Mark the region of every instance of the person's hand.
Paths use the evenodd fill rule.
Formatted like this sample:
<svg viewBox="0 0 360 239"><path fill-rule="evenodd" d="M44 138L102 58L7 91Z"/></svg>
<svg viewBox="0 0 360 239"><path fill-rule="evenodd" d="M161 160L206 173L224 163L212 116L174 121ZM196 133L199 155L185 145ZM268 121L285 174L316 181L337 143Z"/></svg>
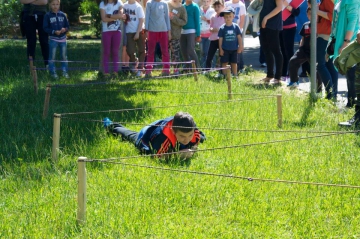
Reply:
<svg viewBox="0 0 360 239"><path fill-rule="evenodd" d="M196 151L191 149L182 149L184 150L180 150L178 154L181 160L182 158L183 160L191 158Z"/></svg>
<svg viewBox="0 0 360 239"><path fill-rule="evenodd" d="M264 17L264 18L261 25L262 28L266 28L267 20L268 20L267 17Z"/></svg>
<svg viewBox="0 0 360 239"><path fill-rule="evenodd" d="M171 32L169 32L168 35L168 41L171 41L172 37L171 39Z"/></svg>
<svg viewBox="0 0 360 239"><path fill-rule="evenodd" d="M195 41L197 42L201 42L201 37L199 36L197 37L196 37Z"/></svg>
<svg viewBox="0 0 360 239"><path fill-rule="evenodd" d="M283 5L285 8L290 4L286 1L288 0L283 0Z"/></svg>
<svg viewBox="0 0 360 239"><path fill-rule="evenodd" d="M242 44L238 47L237 52L238 53L239 53L243 52L244 48Z"/></svg>
<svg viewBox="0 0 360 239"><path fill-rule="evenodd" d="M169 12L169 17L171 21L174 17L174 13L173 12Z"/></svg>
<svg viewBox="0 0 360 239"><path fill-rule="evenodd" d="M342 46L339 48L338 53L340 55L342 51L348 44L348 42L344 42Z"/></svg>
<svg viewBox="0 0 360 239"><path fill-rule="evenodd" d="M139 32L136 32L136 33L133 39L136 40L140 39L139 38Z"/></svg>
<svg viewBox="0 0 360 239"><path fill-rule="evenodd" d="M55 31L56 36L57 35L60 35L61 33L61 31L59 30L57 31Z"/></svg>
<svg viewBox="0 0 360 239"><path fill-rule="evenodd" d="M330 58L329 54L326 53L325 56L325 61L328 62L329 60L329 56Z"/></svg>
<svg viewBox="0 0 360 239"><path fill-rule="evenodd" d="M62 32L60 33L65 33L66 31L65 27L64 29L63 27L60 31Z"/></svg>
<svg viewBox="0 0 360 239"><path fill-rule="evenodd" d="M222 56L224 55L224 53L223 49L220 49L219 51L219 55Z"/></svg>
<svg viewBox="0 0 360 239"><path fill-rule="evenodd" d="M206 21L207 21L207 18L205 16L201 16L201 20Z"/></svg>

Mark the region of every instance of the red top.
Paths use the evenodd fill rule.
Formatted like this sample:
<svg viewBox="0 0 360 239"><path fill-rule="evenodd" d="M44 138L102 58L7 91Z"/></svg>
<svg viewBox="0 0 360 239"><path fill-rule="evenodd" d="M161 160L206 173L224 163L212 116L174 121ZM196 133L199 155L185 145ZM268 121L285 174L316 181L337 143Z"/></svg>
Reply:
<svg viewBox="0 0 360 239"><path fill-rule="evenodd" d="M323 0L321 4L319 6L319 10L322 11L327 12L327 15L329 19L326 19L322 17L318 16L319 19L317 25L317 33L319 34L330 35L331 31L331 25L333 16L334 4L332 0Z"/></svg>

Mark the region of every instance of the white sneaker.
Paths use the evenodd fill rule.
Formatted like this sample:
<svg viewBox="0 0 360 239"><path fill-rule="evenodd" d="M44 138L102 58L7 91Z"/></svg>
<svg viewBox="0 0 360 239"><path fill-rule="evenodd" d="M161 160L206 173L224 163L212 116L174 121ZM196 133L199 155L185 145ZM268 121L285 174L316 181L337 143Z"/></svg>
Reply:
<svg viewBox="0 0 360 239"><path fill-rule="evenodd" d="M141 77L142 75L142 71L140 70L138 70L136 74L136 77Z"/></svg>

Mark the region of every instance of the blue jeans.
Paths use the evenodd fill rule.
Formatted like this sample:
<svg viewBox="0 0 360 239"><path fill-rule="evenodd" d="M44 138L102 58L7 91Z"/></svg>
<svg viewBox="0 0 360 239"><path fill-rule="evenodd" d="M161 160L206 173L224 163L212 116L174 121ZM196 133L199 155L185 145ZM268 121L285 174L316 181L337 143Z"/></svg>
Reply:
<svg viewBox="0 0 360 239"><path fill-rule="evenodd" d="M328 41L318 36L317 41L317 50L316 54L317 58L317 70L320 77L325 86L325 87L327 94L326 98L329 99L334 98L335 100L337 96L338 82L338 73L335 68L332 59L330 59L326 63L325 57L326 49Z"/></svg>
<svg viewBox="0 0 360 239"><path fill-rule="evenodd" d="M58 42L50 39L49 42L49 70L51 74L55 74L56 71L54 61L55 60L57 47L59 47L60 51L61 61L61 67L63 72L67 72L68 71L67 52L67 42Z"/></svg>

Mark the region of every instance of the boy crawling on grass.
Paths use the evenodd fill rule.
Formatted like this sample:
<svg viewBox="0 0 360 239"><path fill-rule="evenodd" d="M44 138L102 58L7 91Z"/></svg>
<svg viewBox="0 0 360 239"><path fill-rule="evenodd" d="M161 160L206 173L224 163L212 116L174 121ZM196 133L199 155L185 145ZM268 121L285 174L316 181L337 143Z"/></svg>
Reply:
<svg viewBox="0 0 360 239"><path fill-rule="evenodd" d="M140 132L132 131L117 123L113 123L109 118L105 118L103 122L106 129L115 136L121 136L123 140L131 142L139 149L141 153L150 154L156 154L160 156L165 153L180 152L179 155L181 159L189 159L196 151L198 144L203 142L206 138L202 132L198 130L192 116L189 113L179 112L172 116L164 119L158 120L143 128Z"/></svg>

